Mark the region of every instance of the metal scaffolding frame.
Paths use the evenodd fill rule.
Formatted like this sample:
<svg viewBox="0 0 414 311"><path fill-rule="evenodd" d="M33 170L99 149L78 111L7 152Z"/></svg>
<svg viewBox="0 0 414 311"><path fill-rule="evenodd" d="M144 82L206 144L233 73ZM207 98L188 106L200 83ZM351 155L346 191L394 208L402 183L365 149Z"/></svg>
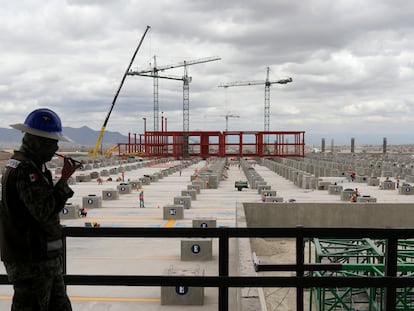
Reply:
<svg viewBox="0 0 414 311"><path fill-rule="evenodd" d="M135 133L133 142L129 133L128 143L118 143L118 156L130 155L133 154L148 157L167 157L184 158L197 156L205 158L212 157L304 157L305 153L305 144L304 131L269 132L257 131L231 131L225 132L215 131L211 132L203 131L191 131L187 132L175 131L171 131L151 132L147 131L143 134L141 134L138 141ZM266 143L267 139L271 142Z"/></svg>
<svg viewBox="0 0 414 311"><path fill-rule="evenodd" d="M387 251L384 240L360 239L321 239L315 238L309 240L308 254L310 262L314 262L317 264L339 264L340 268L336 270L327 270L310 272L310 276L323 277L382 277L386 274L384 262L385 255ZM383 288L362 288L337 287L333 288L312 288L310 294L310 306L316 306L316 310L383 310L385 293ZM414 241L410 240L398 240L397 260L398 260L396 275L399 277L412 277L414 272ZM406 288L396 288L396 310L414 310L414 296L413 287Z"/></svg>

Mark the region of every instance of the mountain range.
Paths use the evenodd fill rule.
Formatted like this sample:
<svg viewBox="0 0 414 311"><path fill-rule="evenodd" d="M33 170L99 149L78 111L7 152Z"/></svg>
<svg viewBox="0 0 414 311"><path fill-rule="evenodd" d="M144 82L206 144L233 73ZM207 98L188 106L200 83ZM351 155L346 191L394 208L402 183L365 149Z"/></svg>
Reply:
<svg viewBox="0 0 414 311"><path fill-rule="evenodd" d="M80 128L64 127L63 129L63 133L74 141L74 143L69 145L90 147L95 145L99 134L99 131L94 130L86 126ZM14 129L0 128L0 146L3 148L14 147L20 144L22 137L22 133ZM102 145L107 147L112 146L118 143L125 143L128 141L128 137L118 132L105 131L104 136L102 141Z"/></svg>

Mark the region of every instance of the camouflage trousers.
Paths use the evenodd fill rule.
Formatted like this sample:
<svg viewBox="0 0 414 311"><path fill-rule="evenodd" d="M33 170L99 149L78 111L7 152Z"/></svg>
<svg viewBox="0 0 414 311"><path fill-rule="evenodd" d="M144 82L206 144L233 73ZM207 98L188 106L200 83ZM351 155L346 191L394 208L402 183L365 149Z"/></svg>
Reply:
<svg viewBox="0 0 414 311"><path fill-rule="evenodd" d="M43 261L34 263L4 263L9 279L13 283L14 293L11 311L72 311L71 304L66 292L66 288L63 280L62 271L62 262L61 258L54 258Z"/></svg>

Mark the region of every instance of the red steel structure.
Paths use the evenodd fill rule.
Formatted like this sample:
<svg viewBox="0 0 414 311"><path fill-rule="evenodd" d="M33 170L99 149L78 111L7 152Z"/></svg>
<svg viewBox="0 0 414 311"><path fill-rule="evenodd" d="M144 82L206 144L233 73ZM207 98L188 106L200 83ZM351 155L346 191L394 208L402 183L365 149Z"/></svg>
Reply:
<svg viewBox="0 0 414 311"><path fill-rule="evenodd" d="M195 131L186 133L188 137L188 157L196 156L205 158L212 157L304 157L305 151L305 131L277 131L273 132L253 131L229 131L225 132L215 131ZM129 134L127 143L118 143L118 155L139 155L145 157L168 157L183 158L183 131L162 131L150 132L148 131L139 135L139 140L135 133L133 140Z"/></svg>

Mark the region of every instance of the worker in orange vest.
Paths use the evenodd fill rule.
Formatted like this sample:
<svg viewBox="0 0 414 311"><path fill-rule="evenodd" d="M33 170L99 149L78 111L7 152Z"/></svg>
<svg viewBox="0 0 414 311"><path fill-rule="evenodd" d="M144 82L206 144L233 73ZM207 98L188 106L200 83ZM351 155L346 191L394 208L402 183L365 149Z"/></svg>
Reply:
<svg viewBox="0 0 414 311"><path fill-rule="evenodd" d="M139 196L140 208L144 208L145 207L144 204L144 192L142 189L141 192L140 191Z"/></svg>

